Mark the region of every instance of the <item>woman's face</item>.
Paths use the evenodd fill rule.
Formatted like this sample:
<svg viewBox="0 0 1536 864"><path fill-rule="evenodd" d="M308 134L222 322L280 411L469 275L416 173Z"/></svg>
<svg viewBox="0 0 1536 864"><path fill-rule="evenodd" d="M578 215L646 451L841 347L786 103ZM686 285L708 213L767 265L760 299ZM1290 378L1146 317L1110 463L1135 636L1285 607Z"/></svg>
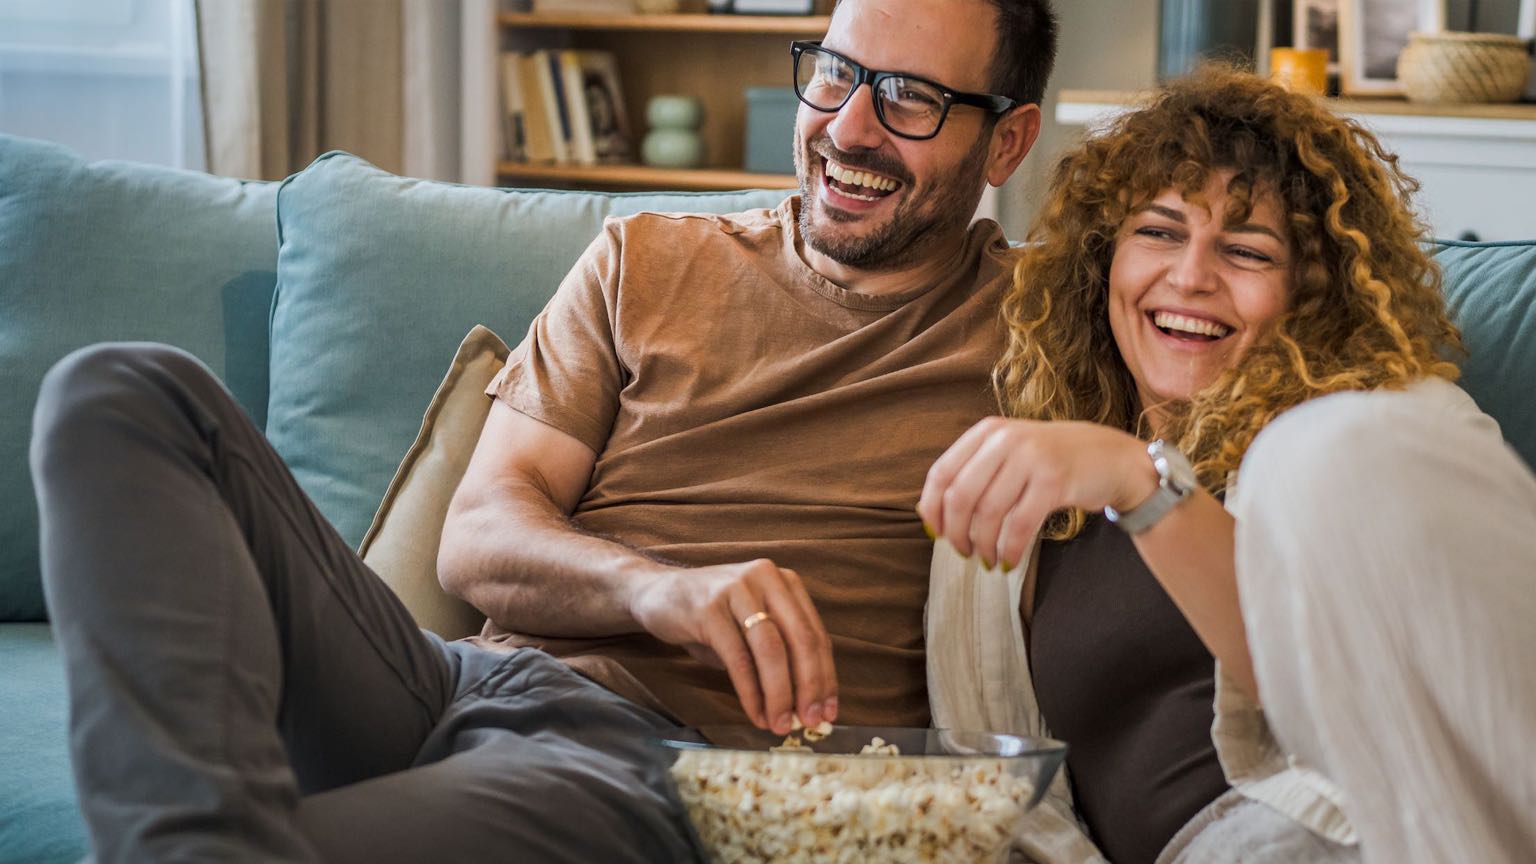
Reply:
<svg viewBox="0 0 1536 864"><path fill-rule="evenodd" d="M1168 189L1126 218L1117 235L1109 280L1109 320L1119 351L1134 378L1143 410L1166 402L1186 400L1212 383L1244 353L1286 309L1293 274L1289 237L1280 203L1271 195L1259 196L1246 223L1229 226L1223 224L1228 201L1227 185L1234 171L1215 172L1202 194L1209 207L1185 201L1177 190Z"/></svg>

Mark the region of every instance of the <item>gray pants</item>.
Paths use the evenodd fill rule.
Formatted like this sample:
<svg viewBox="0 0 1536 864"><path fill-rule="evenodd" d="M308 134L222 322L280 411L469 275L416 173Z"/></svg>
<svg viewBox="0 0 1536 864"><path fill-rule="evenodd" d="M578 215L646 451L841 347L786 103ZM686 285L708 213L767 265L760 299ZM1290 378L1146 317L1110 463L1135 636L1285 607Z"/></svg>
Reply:
<svg viewBox="0 0 1536 864"><path fill-rule="evenodd" d="M100 861L686 861L699 857L682 814L644 740L667 722L579 676L539 651L496 653L422 633L401 604L314 508L264 438L204 367L183 352L154 345L107 345L74 353L48 373L37 408L31 458L40 503L44 586L70 683L72 764L95 855Z"/></svg>

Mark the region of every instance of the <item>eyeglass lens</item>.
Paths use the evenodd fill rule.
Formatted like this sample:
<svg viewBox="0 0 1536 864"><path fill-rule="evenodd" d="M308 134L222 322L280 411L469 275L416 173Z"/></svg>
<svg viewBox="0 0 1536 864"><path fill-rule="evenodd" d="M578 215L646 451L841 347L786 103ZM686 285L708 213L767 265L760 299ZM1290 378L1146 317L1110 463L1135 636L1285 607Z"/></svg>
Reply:
<svg viewBox="0 0 1536 864"><path fill-rule="evenodd" d="M882 122L892 131L902 135L925 137L935 133L944 117L945 96L941 90L926 81L890 75L880 78L874 89L874 96ZM836 111L842 107L859 77L857 68L850 62L830 53L812 48L801 53L796 64L796 86L800 97L813 107L825 111Z"/></svg>

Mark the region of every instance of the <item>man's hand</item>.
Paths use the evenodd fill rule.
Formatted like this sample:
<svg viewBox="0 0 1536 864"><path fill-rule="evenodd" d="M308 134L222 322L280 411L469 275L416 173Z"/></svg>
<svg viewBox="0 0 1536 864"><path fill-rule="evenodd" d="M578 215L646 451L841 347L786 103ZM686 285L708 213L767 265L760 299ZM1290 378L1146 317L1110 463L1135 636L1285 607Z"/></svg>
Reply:
<svg viewBox="0 0 1536 864"><path fill-rule="evenodd" d="M785 735L791 730L792 711L808 726L837 719L837 688L830 639L798 575L764 558L750 562L664 571L646 579L631 595L631 615L645 630L662 641L685 648L697 660L726 670L748 717L758 726Z"/></svg>
<svg viewBox="0 0 1536 864"><path fill-rule="evenodd" d="M917 510L930 530L950 541L962 556L979 555L988 566L1000 562L1011 568L1026 555L1030 544L1051 512L1072 506L1095 512L1109 505L1123 511L1136 506L1155 490L1157 479L1143 442L1124 432L1103 425L1086 422L1045 422L992 417L982 420L960 437L930 469Z"/></svg>

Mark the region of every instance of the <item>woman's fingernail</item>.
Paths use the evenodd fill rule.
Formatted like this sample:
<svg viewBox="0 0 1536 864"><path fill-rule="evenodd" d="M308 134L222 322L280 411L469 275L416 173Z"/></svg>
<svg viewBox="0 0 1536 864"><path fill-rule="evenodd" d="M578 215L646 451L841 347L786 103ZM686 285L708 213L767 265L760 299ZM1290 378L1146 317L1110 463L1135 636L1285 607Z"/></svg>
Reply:
<svg viewBox="0 0 1536 864"><path fill-rule="evenodd" d="M923 521L922 526L925 533L931 541L937 541L937 532L925 521Z"/></svg>
<svg viewBox="0 0 1536 864"><path fill-rule="evenodd" d="M982 556L981 560L985 567L985 568L989 570L994 568L994 564L986 558Z"/></svg>
<svg viewBox="0 0 1536 864"><path fill-rule="evenodd" d="M824 701L823 706L823 714L828 721L835 721L837 716L838 706L838 700L834 697Z"/></svg>
<svg viewBox="0 0 1536 864"><path fill-rule="evenodd" d="M792 715L787 712L780 716L774 725L774 731L779 734L783 734L792 728Z"/></svg>
<svg viewBox="0 0 1536 864"><path fill-rule="evenodd" d="M806 727L811 728L815 727L822 719L822 710L820 705L813 703L806 710L802 718L802 722Z"/></svg>

